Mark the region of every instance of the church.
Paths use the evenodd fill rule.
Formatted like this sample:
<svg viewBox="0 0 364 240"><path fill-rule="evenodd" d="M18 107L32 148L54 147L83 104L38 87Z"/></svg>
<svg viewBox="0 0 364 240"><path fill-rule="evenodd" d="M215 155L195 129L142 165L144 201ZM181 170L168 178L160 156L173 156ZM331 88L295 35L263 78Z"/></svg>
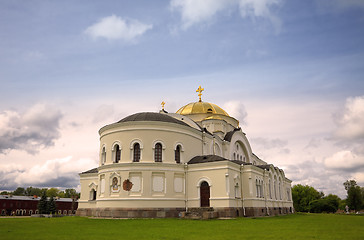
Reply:
<svg viewBox="0 0 364 240"><path fill-rule="evenodd" d="M245 133L239 126L239 121L215 104L202 101L201 96L204 89L200 87L197 89L199 100L183 106L175 113L168 113L164 108L164 101L160 112L143 112L130 115L117 122L104 126L99 130L100 144L99 167L80 173L81 193L78 206L77 215L84 216L126 218L154 218L194 216L204 218L251 216L268 216L293 213L293 205L291 191L291 180L286 178L283 170L264 161L254 154Z"/></svg>

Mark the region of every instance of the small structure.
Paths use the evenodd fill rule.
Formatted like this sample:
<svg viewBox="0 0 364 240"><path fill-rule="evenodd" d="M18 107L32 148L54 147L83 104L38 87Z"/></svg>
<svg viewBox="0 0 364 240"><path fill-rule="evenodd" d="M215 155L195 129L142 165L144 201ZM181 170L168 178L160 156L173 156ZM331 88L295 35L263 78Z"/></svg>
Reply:
<svg viewBox="0 0 364 240"><path fill-rule="evenodd" d="M0 202L1 216L30 216L33 214L38 214L38 203L41 197L33 196L22 196L4 195L0 195ZM71 215L75 214L78 206L78 201L70 198L54 198L56 205L57 213L64 215Z"/></svg>
<svg viewBox="0 0 364 240"><path fill-rule="evenodd" d="M200 101L190 103L182 107L175 113L168 113L165 109L165 103L162 101L162 109L159 113L153 112L145 112L133 114L100 129L100 158L99 167L80 173L81 193L77 215L85 216L142 218L194 216L206 218L248 216L261 216L293 213L293 204L291 194L291 180L286 178L283 170L262 160L254 154L246 135L239 126L239 122L217 105L202 101L201 96L204 89L200 86L197 90Z"/></svg>

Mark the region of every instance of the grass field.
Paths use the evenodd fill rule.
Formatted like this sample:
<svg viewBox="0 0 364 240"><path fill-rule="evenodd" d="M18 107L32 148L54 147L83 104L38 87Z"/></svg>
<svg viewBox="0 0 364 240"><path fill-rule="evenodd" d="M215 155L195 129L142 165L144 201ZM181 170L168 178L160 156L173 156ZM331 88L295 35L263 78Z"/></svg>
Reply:
<svg viewBox="0 0 364 240"><path fill-rule="evenodd" d="M286 216L259 218L243 218L224 220L195 220L173 219L94 219L79 217L47 218L0 218L0 239L46 239L50 240L59 239L124 239L128 240L135 239L206 239L210 240L215 239L364 239L364 216L356 215L310 214L295 214Z"/></svg>

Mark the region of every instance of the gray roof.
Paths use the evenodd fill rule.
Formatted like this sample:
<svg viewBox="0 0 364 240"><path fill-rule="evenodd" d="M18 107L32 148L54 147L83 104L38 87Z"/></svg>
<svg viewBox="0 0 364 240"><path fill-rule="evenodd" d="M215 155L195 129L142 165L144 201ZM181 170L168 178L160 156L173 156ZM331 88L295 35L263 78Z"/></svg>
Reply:
<svg viewBox="0 0 364 240"><path fill-rule="evenodd" d="M17 200L27 200L25 201L33 200L37 201L41 199L40 198L38 195L37 197L31 196L24 196L8 195L0 195L0 199ZM72 202L72 199L70 198L54 198L55 201L64 202Z"/></svg>
<svg viewBox="0 0 364 240"><path fill-rule="evenodd" d="M205 155L201 156L196 156L191 159L188 163L189 164L207 163L210 162L227 161L228 161L241 165L241 164L245 164L244 162L236 160L231 160L215 155Z"/></svg>
<svg viewBox="0 0 364 240"><path fill-rule="evenodd" d="M265 165L257 165L257 167L260 167L258 168L269 170L271 165L269 164Z"/></svg>
<svg viewBox="0 0 364 240"><path fill-rule="evenodd" d="M98 173L98 168L94 168L87 171L81 173L83 174L94 173Z"/></svg>
<svg viewBox="0 0 364 240"><path fill-rule="evenodd" d="M234 130L229 132L225 135L224 140L230 142L234 133L241 130L241 128L235 128Z"/></svg>
<svg viewBox="0 0 364 240"><path fill-rule="evenodd" d="M186 126L190 126L189 125L185 123L166 114L161 113L149 112L140 112L142 113L137 113L126 117L117 122L120 123L126 122L141 121L156 121L165 122L174 123Z"/></svg>

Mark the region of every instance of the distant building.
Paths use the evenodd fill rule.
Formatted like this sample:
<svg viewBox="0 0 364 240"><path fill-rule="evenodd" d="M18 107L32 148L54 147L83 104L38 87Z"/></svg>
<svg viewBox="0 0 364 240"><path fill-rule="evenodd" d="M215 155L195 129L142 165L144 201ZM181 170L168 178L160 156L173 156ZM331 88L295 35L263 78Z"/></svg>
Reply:
<svg viewBox="0 0 364 240"><path fill-rule="evenodd" d="M291 180L286 178L283 170L258 158L253 152L246 135L239 126L239 122L218 106L201 100L201 87L198 88L200 101L187 104L174 113L169 113L164 110L164 101L160 113L147 112L137 113L126 117L117 122L103 127L99 130L100 138L100 158L98 167L80 174L81 192L77 214L83 216L146 218L188 216L197 212L213 217L259 216L286 214L294 212L291 194Z"/></svg>
<svg viewBox="0 0 364 240"><path fill-rule="evenodd" d="M29 216L33 214L38 214L38 203L41 197L33 196L20 196L4 195L0 195L0 202L1 216ZM70 198L54 198L56 204L57 214L70 215L75 214L78 206L78 201L74 201Z"/></svg>

